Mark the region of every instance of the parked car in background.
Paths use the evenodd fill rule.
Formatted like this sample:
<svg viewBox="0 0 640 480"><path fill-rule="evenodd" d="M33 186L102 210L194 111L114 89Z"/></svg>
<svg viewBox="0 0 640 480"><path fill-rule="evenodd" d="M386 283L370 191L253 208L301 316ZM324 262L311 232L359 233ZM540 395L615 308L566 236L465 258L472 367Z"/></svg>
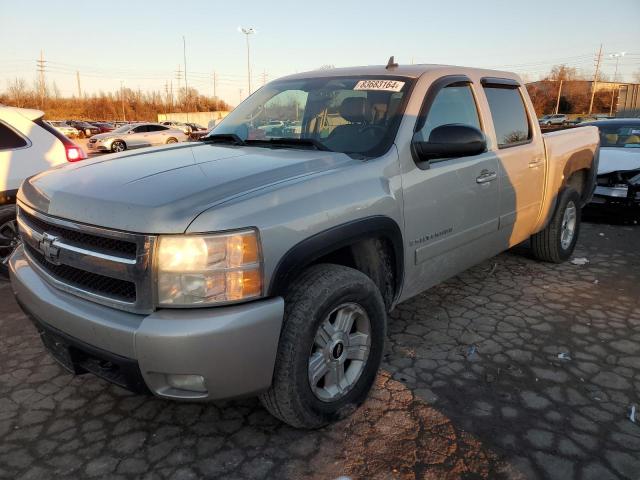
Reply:
<svg viewBox="0 0 640 480"><path fill-rule="evenodd" d="M44 113L37 110L0 106L0 276L8 277L7 260L18 243L18 231L16 223L16 195L19 187L25 179L53 166L85 159L86 155L82 149L75 144L55 127L43 120Z"/></svg>
<svg viewBox="0 0 640 480"><path fill-rule="evenodd" d="M125 125L108 133L98 134L90 138L88 145L90 151L113 152L119 152L130 149L181 142L187 141L189 137L180 130L172 129L165 125L150 123L140 123L136 124Z"/></svg>
<svg viewBox="0 0 640 480"><path fill-rule="evenodd" d="M189 122L186 122L186 125L190 127L191 131L190 130L189 136L192 140L196 140L200 138L205 134L207 133L208 129L198 124Z"/></svg>
<svg viewBox="0 0 640 480"><path fill-rule="evenodd" d="M568 119L567 115L563 114L549 114L551 115L546 115L539 119L539 124L544 126L557 125L561 125L565 123Z"/></svg>
<svg viewBox="0 0 640 480"><path fill-rule="evenodd" d="M256 91L227 116L203 141L153 150L144 155L124 154L80 168L68 165L27 180L18 193L20 229L24 243L10 259L11 284L22 308L32 317L49 352L71 372L92 372L124 387L175 400L206 401L258 394L269 413L297 428L317 428L348 415L364 401L375 379L384 353L388 310L434 285L529 238L534 257L557 264L570 258L579 237L581 208L591 197L597 166L598 130L590 126L541 134L525 86L517 74L445 65L406 65L319 70L288 76ZM255 126L268 123L267 112L297 98L297 108L280 109L286 123L302 119L301 137L270 136ZM37 239L62 229L54 253ZM69 249L65 238L76 238L79 230L83 236Z"/></svg>
<svg viewBox="0 0 640 480"><path fill-rule="evenodd" d="M592 116L579 116L574 118L566 120L565 123L567 125L577 125L586 122L588 122L596 120L596 118Z"/></svg>
<svg viewBox="0 0 640 480"><path fill-rule="evenodd" d="M45 121L59 132L69 138L75 138L79 137L80 133L77 129L69 125L62 121Z"/></svg>
<svg viewBox="0 0 640 480"><path fill-rule="evenodd" d="M583 124L598 127L600 134L600 157L597 180L597 184L590 207L601 213L619 213L625 216L640 219L640 119L628 119L623 118L597 121Z"/></svg>
<svg viewBox="0 0 640 480"><path fill-rule="evenodd" d="M164 125L169 127L173 129L180 130L187 136L191 133L192 129L187 123L180 122L174 121L163 121L165 122L160 122L161 125Z"/></svg>
<svg viewBox="0 0 640 480"><path fill-rule="evenodd" d="M80 121L70 120L65 123L77 129L79 133L80 138L90 137L93 135L100 133L100 129L97 127L85 121Z"/></svg>
<svg viewBox="0 0 640 480"><path fill-rule="evenodd" d="M98 133L107 133L112 131L116 128L113 124L105 122L92 122L92 126L93 125L99 128L100 132Z"/></svg>

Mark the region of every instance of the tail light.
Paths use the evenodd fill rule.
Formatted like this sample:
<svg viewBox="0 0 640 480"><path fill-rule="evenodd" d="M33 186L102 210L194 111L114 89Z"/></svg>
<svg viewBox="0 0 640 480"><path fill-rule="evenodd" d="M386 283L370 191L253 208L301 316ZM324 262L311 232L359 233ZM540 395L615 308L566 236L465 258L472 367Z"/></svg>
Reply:
<svg viewBox="0 0 640 480"><path fill-rule="evenodd" d="M69 162L74 162L86 159L87 156L83 149L78 146L74 145L66 145L66 157Z"/></svg>

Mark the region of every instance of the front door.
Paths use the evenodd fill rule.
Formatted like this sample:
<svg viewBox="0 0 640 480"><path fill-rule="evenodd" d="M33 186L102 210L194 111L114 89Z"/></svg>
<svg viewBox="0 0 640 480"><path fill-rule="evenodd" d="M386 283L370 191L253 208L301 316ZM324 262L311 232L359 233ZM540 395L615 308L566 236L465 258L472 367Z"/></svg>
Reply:
<svg viewBox="0 0 640 480"><path fill-rule="evenodd" d="M499 251L494 239L498 228L499 189L498 184L498 161L494 152L489 151L475 156L432 160L427 168L418 164L415 168L403 174L405 225L406 276L403 297L409 297L459 272ZM418 121L416 138L427 142L431 129L446 124L464 124L482 129L471 81L454 77L451 84L440 81L434 83L427 95L423 113ZM437 94L433 94L433 88L441 88Z"/></svg>

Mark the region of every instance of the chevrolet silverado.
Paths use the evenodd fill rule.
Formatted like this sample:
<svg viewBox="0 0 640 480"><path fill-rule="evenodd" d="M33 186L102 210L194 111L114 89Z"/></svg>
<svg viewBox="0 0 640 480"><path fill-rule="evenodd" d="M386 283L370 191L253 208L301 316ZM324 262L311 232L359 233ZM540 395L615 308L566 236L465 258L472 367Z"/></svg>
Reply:
<svg viewBox="0 0 640 480"><path fill-rule="evenodd" d="M480 262L528 239L535 258L560 263L570 257L578 238L582 206L591 199L597 170L599 136L596 127L582 127L542 135L527 92L518 76L508 72L439 65L399 66L391 61L387 65L315 71L293 75L269 83L245 100L200 142L124 152L53 169L26 179L18 193L18 224L23 243L10 258L10 277L17 300L41 333L43 343L60 364L76 374L90 372L129 389L166 398L194 401L256 395L273 415L298 428L315 428L345 416L365 400L381 363L388 315L395 305ZM272 129L274 123L301 125L296 129Z"/></svg>

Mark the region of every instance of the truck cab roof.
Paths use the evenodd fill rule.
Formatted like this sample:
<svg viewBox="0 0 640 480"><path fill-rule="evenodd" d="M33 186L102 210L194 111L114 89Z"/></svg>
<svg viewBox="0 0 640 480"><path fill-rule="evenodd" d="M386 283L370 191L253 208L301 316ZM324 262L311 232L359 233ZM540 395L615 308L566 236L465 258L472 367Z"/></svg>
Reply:
<svg viewBox="0 0 640 480"><path fill-rule="evenodd" d="M487 69L465 67L452 65L430 64L412 64L408 65L400 65L393 67L388 67L384 65L361 66L351 67L336 68L303 72L279 78L277 81L286 80L347 76L385 76L394 77L399 76L411 78L417 78L427 73L436 72L441 76L462 74L469 75L477 75L481 77L497 77L511 79L521 83L519 76L511 72Z"/></svg>

